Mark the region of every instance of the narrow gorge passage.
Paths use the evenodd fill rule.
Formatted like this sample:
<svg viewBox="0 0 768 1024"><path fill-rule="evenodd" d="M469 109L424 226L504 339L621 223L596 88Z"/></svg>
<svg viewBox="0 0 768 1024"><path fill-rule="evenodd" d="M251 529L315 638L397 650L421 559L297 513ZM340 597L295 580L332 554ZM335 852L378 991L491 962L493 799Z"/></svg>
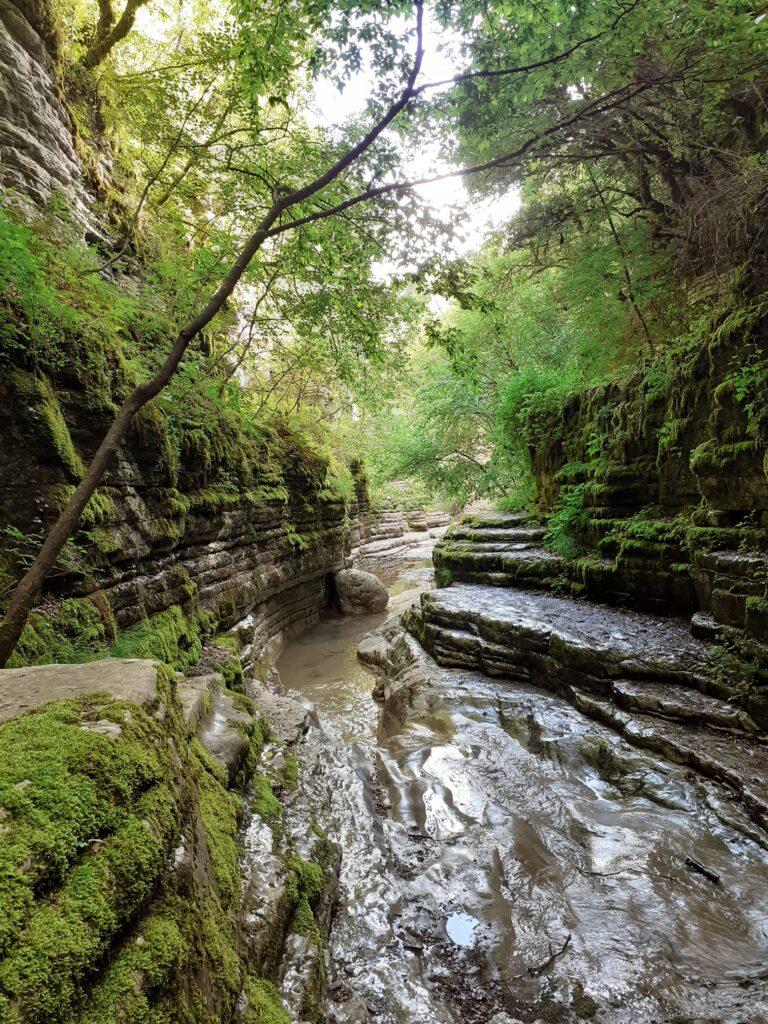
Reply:
<svg viewBox="0 0 768 1024"><path fill-rule="evenodd" d="M375 1021L384 1024L601 1021L613 1024L722 1021L731 1024L761 1024L768 1019L768 979L765 967L768 912L768 854L751 823L735 809L726 789L678 765L639 750L556 695L522 683L437 666L425 655L418 682L390 696L381 707L371 698L377 680L356 658L356 645L369 629L379 626L384 615L365 619L332 618L290 643L277 664L284 689L312 704L318 712L305 744L325 747L324 767L332 794L322 824L342 848L341 895L330 940L329 1019L341 1022ZM407 566L391 590L425 586L430 569ZM721 876L718 884L684 866L690 856Z"/></svg>
<svg viewBox="0 0 768 1024"><path fill-rule="evenodd" d="M768 0L0 0L0 1024L768 1024Z"/></svg>

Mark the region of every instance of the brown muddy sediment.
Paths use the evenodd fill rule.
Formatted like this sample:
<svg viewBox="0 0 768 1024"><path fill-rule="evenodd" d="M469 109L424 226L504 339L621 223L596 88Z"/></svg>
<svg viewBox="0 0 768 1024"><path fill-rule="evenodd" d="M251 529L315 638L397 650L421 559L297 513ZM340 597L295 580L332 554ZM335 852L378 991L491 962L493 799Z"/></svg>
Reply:
<svg viewBox="0 0 768 1024"><path fill-rule="evenodd" d="M315 751L312 785L326 792L322 825L342 848L341 897L329 943L329 1021L424 1024L503 1021L544 1022L600 1021L606 1024L649 1024L663 1021L759 1024L768 1021L768 866L764 834L729 786L632 743L632 722L623 736L555 693L524 680L494 679L469 667L439 667L404 630L390 625L374 644L373 660L388 665L383 686L355 658L357 642L376 621L333 619L290 644L277 665L286 690L315 705L318 717L306 744ZM664 707L666 692L635 695L629 655L622 663L624 709L612 709L657 734L686 727L637 705L652 697ZM670 641L669 668L698 676L695 653ZM617 617L608 634L631 647L633 636L642 647L635 662L652 646L628 617L623 634ZM720 875L719 885L685 866L688 856ZM473 614L489 616L490 596L474 593ZM726 707L719 742L736 741ZM386 694L380 716L369 696L375 685ZM590 700L609 702L605 693L583 691ZM617 665L613 651L605 649L605 663Z"/></svg>

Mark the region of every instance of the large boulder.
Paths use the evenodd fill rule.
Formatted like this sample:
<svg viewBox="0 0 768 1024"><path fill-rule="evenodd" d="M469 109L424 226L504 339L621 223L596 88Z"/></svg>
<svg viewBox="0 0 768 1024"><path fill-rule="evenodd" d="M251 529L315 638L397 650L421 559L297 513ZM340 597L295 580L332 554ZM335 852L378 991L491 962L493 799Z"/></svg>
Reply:
<svg viewBox="0 0 768 1024"><path fill-rule="evenodd" d="M361 615L381 611L386 608L389 600L389 595L385 586L375 575L361 570L349 569L336 573L335 581L341 613L349 615Z"/></svg>

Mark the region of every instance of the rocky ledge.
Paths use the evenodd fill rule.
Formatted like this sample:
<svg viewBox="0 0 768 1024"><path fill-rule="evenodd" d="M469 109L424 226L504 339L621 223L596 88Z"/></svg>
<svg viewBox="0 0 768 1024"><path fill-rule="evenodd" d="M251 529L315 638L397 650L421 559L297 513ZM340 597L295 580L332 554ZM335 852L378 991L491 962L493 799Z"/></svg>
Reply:
<svg viewBox="0 0 768 1024"><path fill-rule="evenodd" d="M706 644L692 636L684 623L547 595L488 587L460 585L422 595L420 606L415 606L404 615L404 625L440 665L478 670L490 676L528 683L556 692L583 713L611 727L636 746L647 748L726 784L739 795L753 820L765 828L768 822L768 751L762 731L768 722L763 705L747 697L740 701L719 661Z"/></svg>
<svg viewBox="0 0 768 1024"><path fill-rule="evenodd" d="M508 587L527 587L541 585L556 580L562 571L564 559L543 547L543 541L547 531L523 513L480 512L463 518L459 524L449 528L434 550L434 562L438 586L448 586L453 582L486 584Z"/></svg>

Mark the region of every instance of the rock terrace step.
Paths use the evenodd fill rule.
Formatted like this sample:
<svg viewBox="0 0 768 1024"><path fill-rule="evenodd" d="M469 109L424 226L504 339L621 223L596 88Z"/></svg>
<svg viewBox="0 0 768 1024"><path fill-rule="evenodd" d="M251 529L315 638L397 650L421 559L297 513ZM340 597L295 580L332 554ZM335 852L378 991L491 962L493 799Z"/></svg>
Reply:
<svg viewBox="0 0 768 1024"><path fill-rule="evenodd" d="M725 784L738 794L751 819L763 829L768 828L768 742L748 713L719 698L727 694L713 676L708 645L692 636L683 622L540 594L478 586L454 586L422 595L421 606L405 614L403 624L441 666L467 669L551 690L566 698L576 709L614 729L636 746L648 749Z"/></svg>
<svg viewBox="0 0 768 1024"><path fill-rule="evenodd" d="M546 530L538 527L482 528L469 527L459 525L451 528L446 535L446 540L451 542L458 541L470 541L473 546L482 544L505 543L532 543L541 540L546 534Z"/></svg>
<svg viewBox="0 0 768 1024"><path fill-rule="evenodd" d="M681 683L703 690L712 690L709 670L710 656L705 644L691 636L684 623L552 596L480 586L455 586L423 595L419 615L426 630L438 635L446 630L463 637L463 646L481 660L485 649L497 656L507 655L510 666L521 666L530 654L546 657L590 677L595 681L623 678L657 680Z"/></svg>
<svg viewBox="0 0 768 1024"><path fill-rule="evenodd" d="M530 516L522 512L499 512L487 510L463 516L460 520L459 525L466 528L478 527L483 528L510 528L523 525L530 522Z"/></svg>
<svg viewBox="0 0 768 1024"><path fill-rule="evenodd" d="M641 683L621 680L612 684L612 694L617 704L629 710L650 714L694 726L704 725L734 733L743 732L756 735L761 733L761 729L745 711L725 701L688 689L671 689L668 685L645 681Z"/></svg>
<svg viewBox="0 0 768 1024"><path fill-rule="evenodd" d="M676 763L687 765L703 775L726 784L738 794L752 819L764 830L768 829L768 746L755 743L750 737L729 735L702 726L696 727L688 723L665 721L652 715L634 714L619 709L610 701L573 689L570 694L564 694L577 709L613 728L635 746L652 751ZM761 843L768 845L763 835Z"/></svg>

